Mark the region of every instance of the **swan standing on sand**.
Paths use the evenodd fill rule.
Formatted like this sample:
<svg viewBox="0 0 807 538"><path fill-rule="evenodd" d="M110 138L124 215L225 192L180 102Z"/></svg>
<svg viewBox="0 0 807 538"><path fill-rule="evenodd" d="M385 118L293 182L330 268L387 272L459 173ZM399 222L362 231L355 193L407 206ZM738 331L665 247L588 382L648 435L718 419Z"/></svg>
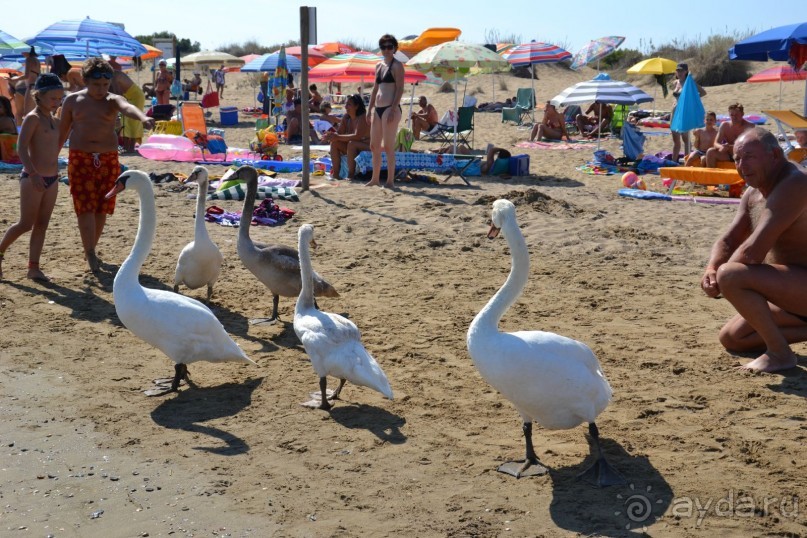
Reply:
<svg viewBox="0 0 807 538"><path fill-rule="evenodd" d="M314 274L311 262L310 247L315 245L313 238L313 226L305 224L298 230L298 235L302 289L296 304L293 324L295 332L303 345L319 378L321 398L318 406L316 400L302 404L327 410L332 407L327 396L327 376L331 375L340 379L338 387L333 393L331 399L337 400L346 380L376 390L389 399L393 398L391 387L382 369L361 343L360 333L356 325L349 320L337 314L322 312L315 307L313 295Z"/></svg>
<svg viewBox="0 0 807 538"><path fill-rule="evenodd" d="M522 417L526 448L526 462L508 462L497 469L516 477L545 474L548 470L540 464L532 444L532 421L548 429L570 429L584 422L589 423L589 432L596 448L596 462L580 476L600 486L622 484L625 479L606 462L601 449L595 418L608 406L612 391L593 352L583 343L554 333L539 331L499 332L498 325L500 319L520 295L528 279L529 257L526 243L518 226L514 204L506 200L496 200L493 205L491 229L487 237L494 238L502 230L511 250L512 269L505 283L473 320L467 334L467 346L474 363L483 377L506 398L512 402Z"/></svg>
<svg viewBox="0 0 807 538"><path fill-rule="evenodd" d="M194 240L186 245L180 253L177 264L174 281L174 292L178 292L180 283L191 289L197 289L207 284L207 304L210 304L214 285L220 274L223 261L223 257L217 246L210 238L206 228L205 215L205 203L209 179L207 169L201 166L196 166L191 173L187 181L196 181L198 185L197 201L194 228Z"/></svg>
<svg viewBox="0 0 807 538"><path fill-rule="evenodd" d="M161 385L145 393L151 396L177 391L182 379L189 380L187 364L198 361L237 361L254 363L230 337L210 309L198 301L172 292L145 288L140 285L138 278L141 267L151 250L155 234L156 214L152 185L146 173L130 169L119 177L114 187L105 197L110 198L128 187L134 189L140 197L140 215L138 231L131 253L122 264L114 280L113 293L116 312L123 325L138 337L164 352L175 364L175 375L169 387Z"/></svg>
<svg viewBox="0 0 807 538"><path fill-rule="evenodd" d="M245 181L247 188L237 242L237 252L244 266L251 272L269 289L273 296L273 310L270 318L253 320L252 323L275 322L278 318L278 310L279 296L290 297L297 297L301 291L300 263L297 249L280 245L265 245L253 242L250 238L250 217L254 211L254 205L257 194L258 180L257 170L249 166L241 166L230 179L240 179ZM336 297L340 296L334 288L317 274L313 272L313 290L315 296Z"/></svg>

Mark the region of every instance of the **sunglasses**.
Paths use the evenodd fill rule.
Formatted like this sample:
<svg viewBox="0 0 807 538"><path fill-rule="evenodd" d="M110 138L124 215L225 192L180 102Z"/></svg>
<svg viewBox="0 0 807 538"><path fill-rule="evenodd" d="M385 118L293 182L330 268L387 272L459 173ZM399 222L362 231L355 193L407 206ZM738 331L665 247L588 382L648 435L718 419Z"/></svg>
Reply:
<svg viewBox="0 0 807 538"><path fill-rule="evenodd" d="M97 80L103 78L111 81L112 75L113 77L112 73L96 71L96 72L89 73L86 77L87 78Z"/></svg>
<svg viewBox="0 0 807 538"><path fill-rule="evenodd" d="M386 44L380 45L380 50L392 50L394 49L394 45L390 43Z"/></svg>

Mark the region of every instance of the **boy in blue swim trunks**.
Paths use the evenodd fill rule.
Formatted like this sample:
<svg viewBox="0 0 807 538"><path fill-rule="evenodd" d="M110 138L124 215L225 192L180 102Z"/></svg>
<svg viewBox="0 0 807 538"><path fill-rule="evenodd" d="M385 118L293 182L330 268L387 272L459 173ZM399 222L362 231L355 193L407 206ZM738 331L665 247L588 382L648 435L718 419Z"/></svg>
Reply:
<svg viewBox="0 0 807 538"><path fill-rule="evenodd" d="M692 166L699 167L703 166L703 159L708 149L713 147L718 131L715 127L717 123L716 112L710 111L706 113L704 120L705 122L705 127L701 129L697 129L693 132L694 138L694 150L686 157L685 166Z"/></svg>

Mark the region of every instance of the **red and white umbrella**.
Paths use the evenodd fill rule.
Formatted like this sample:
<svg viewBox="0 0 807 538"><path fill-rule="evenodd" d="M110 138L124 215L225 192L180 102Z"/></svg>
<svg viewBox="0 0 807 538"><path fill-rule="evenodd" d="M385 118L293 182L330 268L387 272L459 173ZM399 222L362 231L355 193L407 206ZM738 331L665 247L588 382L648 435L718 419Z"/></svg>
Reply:
<svg viewBox="0 0 807 538"><path fill-rule="evenodd" d="M515 67L530 67L531 80L531 84L533 92L533 100L535 100L534 75L534 71L531 65L543 63L556 63L572 58L572 54L562 48L555 45L546 43L533 41L533 42L517 45L506 50L502 55L509 63ZM535 103L533 103L532 120L535 121L534 114L534 107Z"/></svg>
<svg viewBox="0 0 807 538"><path fill-rule="evenodd" d="M782 83L785 81L798 81L807 80L807 70L796 70L788 65L769 68L759 72L748 79L747 82L751 83L774 82L779 82L779 109L782 109Z"/></svg>
<svg viewBox="0 0 807 538"><path fill-rule="evenodd" d="M317 65L310 70L308 76L310 80L345 82L363 82L365 78L369 79L375 76L375 69L378 62L382 61L382 57L369 52L361 51L353 53L337 55ZM426 75L410 67L404 66L405 73L404 78L405 83L416 83L426 80Z"/></svg>
<svg viewBox="0 0 807 538"><path fill-rule="evenodd" d="M308 45L308 66L313 67L327 60L328 58L324 53L316 49L314 45ZM302 50L300 46L295 46L291 47L287 47L286 50L287 55L295 56L296 58L301 59L302 57Z"/></svg>
<svg viewBox="0 0 807 538"><path fill-rule="evenodd" d="M592 40L575 54L571 65L571 69L576 70L592 62L597 61L597 68L599 72L599 60L614 51L624 42L625 37L619 36L607 36L598 39Z"/></svg>

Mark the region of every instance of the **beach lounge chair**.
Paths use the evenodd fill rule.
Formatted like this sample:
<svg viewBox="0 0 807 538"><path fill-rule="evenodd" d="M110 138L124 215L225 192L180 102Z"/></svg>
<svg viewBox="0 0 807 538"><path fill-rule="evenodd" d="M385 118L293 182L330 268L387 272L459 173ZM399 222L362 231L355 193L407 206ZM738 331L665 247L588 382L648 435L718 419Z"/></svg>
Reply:
<svg viewBox="0 0 807 538"><path fill-rule="evenodd" d="M474 121L475 107L459 107L457 111L456 127L457 133L457 143L463 143L473 148ZM421 132L421 140L438 140L444 143L453 143L454 126L453 117L453 111L449 110L437 124L429 131Z"/></svg>
<svg viewBox="0 0 807 538"><path fill-rule="evenodd" d="M180 103L179 108L183 134L185 136L194 142L201 150L204 158L206 150L209 154L219 154L220 158L210 160L226 160L227 147L222 137L216 136L210 136L207 131L207 128L203 110L201 104L197 102L189 102L185 101Z"/></svg>
<svg viewBox="0 0 807 538"><path fill-rule="evenodd" d="M563 115L564 115L564 120L567 132L571 134L579 134L579 130L577 126L576 120L576 116L582 113L582 108L578 105L570 105L565 108Z"/></svg>
<svg viewBox="0 0 807 538"><path fill-rule="evenodd" d="M506 107L502 109L502 122L509 121L513 121L521 126L524 117L533 113L535 108L535 96L532 88L518 88L516 96L516 103L514 107L510 108Z"/></svg>

